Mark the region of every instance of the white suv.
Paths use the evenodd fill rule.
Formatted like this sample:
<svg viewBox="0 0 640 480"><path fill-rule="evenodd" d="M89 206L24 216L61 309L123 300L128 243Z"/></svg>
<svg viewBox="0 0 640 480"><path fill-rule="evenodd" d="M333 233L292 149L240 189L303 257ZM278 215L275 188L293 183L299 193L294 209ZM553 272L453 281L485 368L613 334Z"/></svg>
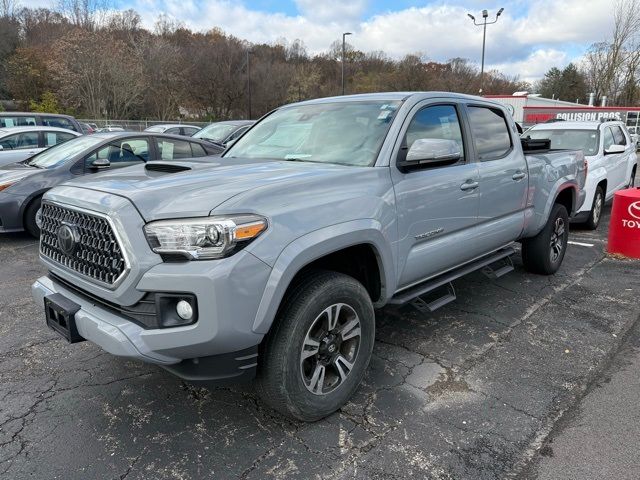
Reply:
<svg viewBox="0 0 640 480"><path fill-rule="evenodd" d="M524 135L533 139L551 139L551 149L582 149L588 164L588 172L586 186L586 200L572 221L584 223L587 228L596 229L599 224L604 203L612 198L615 192L634 185L637 166L636 146L623 122L617 121L587 122L574 122L560 121L555 123L538 124L527 131Z"/></svg>

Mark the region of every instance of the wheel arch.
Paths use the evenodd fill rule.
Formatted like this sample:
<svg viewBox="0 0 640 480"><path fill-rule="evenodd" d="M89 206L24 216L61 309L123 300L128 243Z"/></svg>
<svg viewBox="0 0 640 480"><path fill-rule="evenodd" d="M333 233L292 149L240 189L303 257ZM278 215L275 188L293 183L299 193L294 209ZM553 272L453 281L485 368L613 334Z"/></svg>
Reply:
<svg viewBox="0 0 640 480"><path fill-rule="evenodd" d="M347 258L352 254L358 252L364 257L355 257L359 259L369 256L370 260L375 260L375 271L378 277L375 281L377 286L365 281L365 287L371 295L372 289L378 289L378 296L373 305L380 306L384 304L395 289L395 279L391 248L382 231L380 223L370 219L342 223L315 231L301 237L290 243L279 256L274 265L261 299L253 325L253 332L265 334L269 331L282 301L293 282L308 270L315 267L322 269L328 265L335 265L337 260ZM349 272L349 268L347 264L342 268L324 268L349 274L361 281L361 279ZM370 264L363 271L371 273Z"/></svg>

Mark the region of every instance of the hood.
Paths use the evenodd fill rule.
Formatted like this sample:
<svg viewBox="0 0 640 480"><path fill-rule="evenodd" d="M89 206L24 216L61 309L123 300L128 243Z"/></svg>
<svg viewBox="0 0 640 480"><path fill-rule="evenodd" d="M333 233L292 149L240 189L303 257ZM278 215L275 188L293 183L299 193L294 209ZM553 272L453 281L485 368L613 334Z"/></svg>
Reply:
<svg viewBox="0 0 640 480"><path fill-rule="evenodd" d="M220 204L241 193L268 185L282 184L283 190L288 182L298 181L302 178L307 180L335 175L340 176L352 172L352 167L336 165L321 165L316 163L260 160L246 160L234 158L221 161L197 162L148 162L155 169L151 170L144 166L136 166L84 177L67 183L67 185L105 192L127 198L133 203L146 221L169 218L178 218L207 215ZM167 166L173 171L163 171L157 166ZM177 166L189 170L177 171Z"/></svg>
<svg viewBox="0 0 640 480"><path fill-rule="evenodd" d="M34 167L30 167L21 163L12 163L14 164L5 165L0 168L0 184L11 183L15 182L32 175L37 173L43 170Z"/></svg>

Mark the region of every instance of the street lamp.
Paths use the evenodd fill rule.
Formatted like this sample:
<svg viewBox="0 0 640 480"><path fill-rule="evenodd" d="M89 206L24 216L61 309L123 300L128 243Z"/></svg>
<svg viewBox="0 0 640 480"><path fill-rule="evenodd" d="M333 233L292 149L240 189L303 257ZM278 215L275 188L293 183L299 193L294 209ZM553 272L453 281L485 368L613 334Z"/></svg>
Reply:
<svg viewBox="0 0 640 480"><path fill-rule="evenodd" d="M350 32L346 32L342 34L342 52L341 73L342 95L346 94L345 93L345 37L348 35L352 35L352 33Z"/></svg>
<svg viewBox="0 0 640 480"><path fill-rule="evenodd" d="M483 92L484 70L485 53L486 35L486 26L496 23L498 19L504 10L504 8L500 8L496 15L495 19L489 23L487 20L489 15L487 10L482 11L483 22L479 23L473 15L467 14L469 18L473 21L475 26L483 26L483 41L482 50L481 73L481 80L480 93Z"/></svg>
<svg viewBox="0 0 640 480"><path fill-rule="evenodd" d="M248 107L248 119L252 119L252 103L251 84L250 61L250 54L253 53L251 49L247 49L246 54L247 79Z"/></svg>

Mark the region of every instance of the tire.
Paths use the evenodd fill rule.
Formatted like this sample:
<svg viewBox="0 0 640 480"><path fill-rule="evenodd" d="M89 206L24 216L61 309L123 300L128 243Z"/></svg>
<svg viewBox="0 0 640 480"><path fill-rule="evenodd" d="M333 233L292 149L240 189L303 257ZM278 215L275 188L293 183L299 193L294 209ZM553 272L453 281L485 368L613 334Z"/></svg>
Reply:
<svg viewBox="0 0 640 480"><path fill-rule="evenodd" d="M319 271L304 277L286 298L275 322L262 345L256 380L256 389L265 403L285 416L305 421L316 421L329 415L345 404L359 386L370 360L375 338L375 315L371 300L363 285L350 276L333 272Z"/></svg>
<svg viewBox="0 0 640 480"><path fill-rule="evenodd" d="M40 238L40 229L36 222L36 216L41 206L42 197L39 197L33 200L32 200L25 211L24 218L24 227L27 232L31 235L36 238Z"/></svg>
<svg viewBox="0 0 640 480"><path fill-rule="evenodd" d="M530 272L545 275L550 275L555 273L561 265L567 248L569 229L569 220L566 208L560 204L555 204L552 209L548 220L543 230L533 237L522 242L522 258L525 269Z"/></svg>
<svg viewBox="0 0 640 480"><path fill-rule="evenodd" d="M604 192L601 186L597 186L591 210L587 219L583 225L588 229L593 230L597 229L601 219L602 215L602 211L604 206L605 200Z"/></svg>

